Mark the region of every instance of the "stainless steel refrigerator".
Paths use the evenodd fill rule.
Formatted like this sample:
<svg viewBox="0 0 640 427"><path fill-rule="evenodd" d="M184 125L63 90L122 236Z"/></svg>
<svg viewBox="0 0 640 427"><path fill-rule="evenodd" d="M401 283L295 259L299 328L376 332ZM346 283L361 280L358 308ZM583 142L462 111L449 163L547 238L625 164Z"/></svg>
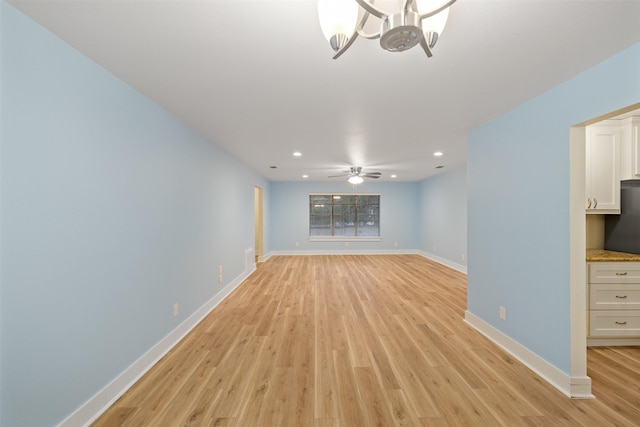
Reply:
<svg viewBox="0 0 640 427"><path fill-rule="evenodd" d="M640 180L628 180L621 183L621 214L617 215L605 215L605 249L615 251L640 254Z"/></svg>

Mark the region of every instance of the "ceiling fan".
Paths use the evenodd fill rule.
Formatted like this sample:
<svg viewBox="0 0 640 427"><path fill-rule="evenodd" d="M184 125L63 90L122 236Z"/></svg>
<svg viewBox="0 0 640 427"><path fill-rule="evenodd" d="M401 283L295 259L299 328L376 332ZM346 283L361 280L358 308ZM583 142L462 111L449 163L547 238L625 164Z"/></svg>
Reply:
<svg viewBox="0 0 640 427"><path fill-rule="evenodd" d="M348 177L347 181L352 184L355 185L359 184L363 182L365 177L367 178L378 179L382 175L381 172L363 172L362 167L358 166L352 166L349 171L343 171L345 174L329 176L329 178L342 177Z"/></svg>

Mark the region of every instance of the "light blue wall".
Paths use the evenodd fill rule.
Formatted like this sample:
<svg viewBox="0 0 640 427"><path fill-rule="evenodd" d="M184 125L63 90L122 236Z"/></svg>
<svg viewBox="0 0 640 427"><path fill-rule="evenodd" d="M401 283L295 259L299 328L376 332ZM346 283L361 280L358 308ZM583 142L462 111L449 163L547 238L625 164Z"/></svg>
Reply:
<svg viewBox="0 0 640 427"><path fill-rule="evenodd" d="M2 402L2 376L2 365L3 367L2 358L2 317L1 312L2 308L1 304L2 300L2 275L0 274L0 425L2 422L3 417ZM3 83L2 70L2 55L0 54L0 166L2 163L2 105L2 87ZM2 271L2 247L1 243L2 239L2 201L0 196L0 272ZM3 18L4 0L0 0L0 25L2 24ZM0 26L0 53L3 51L3 33ZM1 196L2 182L2 175L0 170L0 194Z"/></svg>
<svg viewBox="0 0 640 427"><path fill-rule="evenodd" d="M63 420L236 277L244 272L244 251L254 245L254 185L264 186L267 201L270 187L266 181L206 141L187 126L9 6L1 2L1 154L1 237L2 257L1 284L1 426L52 426ZM225 283L217 284L217 266L224 265ZM172 304L180 303L180 316L173 317Z"/></svg>
<svg viewBox="0 0 640 427"><path fill-rule="evenodd" d="M309 242L309 193L354 193L352 186L344 181L332 183L316 182L303 183L283 182L271 182L270 215L271 250L276 251L317 251L324 252L347 251L359 251L416 250L419 246L418 215L420 194L418 183L377 183L370 180L358 186L358 193L379 193L381 197L380 219L381 227L381 242L349 242L349 247L345 247L345 242ZM297 241L299 246L294 246ZM393 246L396 241L398 246Z"/></svg>
<svg viewBox="0 0 640 427"><path fill-rule="evenodd" d="M463 167L437 175L420 183L420 246L423 251L465 267L467 263L467 182L466 168Z"/></svg>
<svg viewBox="0 0 640 427"><path fill-rule="evenodd" d="M640 101L640 44L636 44L611 58L471 132L468 147L468 310L514 339L566 373L570 373L569 193L569 130L571 126ZM498 318L499 306L507 307L507 321Z"/></svg>

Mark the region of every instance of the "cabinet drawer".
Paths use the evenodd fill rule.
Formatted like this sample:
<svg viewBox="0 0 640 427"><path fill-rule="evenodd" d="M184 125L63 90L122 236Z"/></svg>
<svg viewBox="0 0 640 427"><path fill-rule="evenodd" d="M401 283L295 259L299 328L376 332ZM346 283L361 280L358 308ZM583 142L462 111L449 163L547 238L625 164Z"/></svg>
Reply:
<svg viewBox="0 0 640 427"><path fill-rule="evenodd" d="M636 262L623 262L611 263L608 262L604 263L591 263L589 266L589 283L635 283L640 284L640 263Z"/></svg>
<svg viewBox="0 0 640 427"><path fill-rule="evenodd" d="M629 310L631 309L640 310L640 284L591 284L589 297L590 301L590 309L622 309Z"/></svg>
<svg viewBox="0 0 640 427"><path fill-rule="evenodd" d="M640 311L612 311L600 310L596 311L592 310L590 313L590 322L589 335L594 337L615 336L629 337L632 336L640 336Z"/></svg>

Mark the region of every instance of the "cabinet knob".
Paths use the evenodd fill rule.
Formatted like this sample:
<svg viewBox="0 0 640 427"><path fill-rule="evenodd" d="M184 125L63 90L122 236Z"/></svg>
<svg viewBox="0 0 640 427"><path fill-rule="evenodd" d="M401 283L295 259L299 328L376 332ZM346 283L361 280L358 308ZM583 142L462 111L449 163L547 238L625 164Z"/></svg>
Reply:
<svg viewBox="0 0 640 427"><path fill-rule="evenodd" d="M594 198L594 209L598 207L597 206L598 202L596 198Z"/></svg>
<svg viewBox="0 0 640 427"><path fill-rule="evenodd" d="M586 207L588 210L591 206L591 200L592 199L588 198L586 200Z"/></svg>

